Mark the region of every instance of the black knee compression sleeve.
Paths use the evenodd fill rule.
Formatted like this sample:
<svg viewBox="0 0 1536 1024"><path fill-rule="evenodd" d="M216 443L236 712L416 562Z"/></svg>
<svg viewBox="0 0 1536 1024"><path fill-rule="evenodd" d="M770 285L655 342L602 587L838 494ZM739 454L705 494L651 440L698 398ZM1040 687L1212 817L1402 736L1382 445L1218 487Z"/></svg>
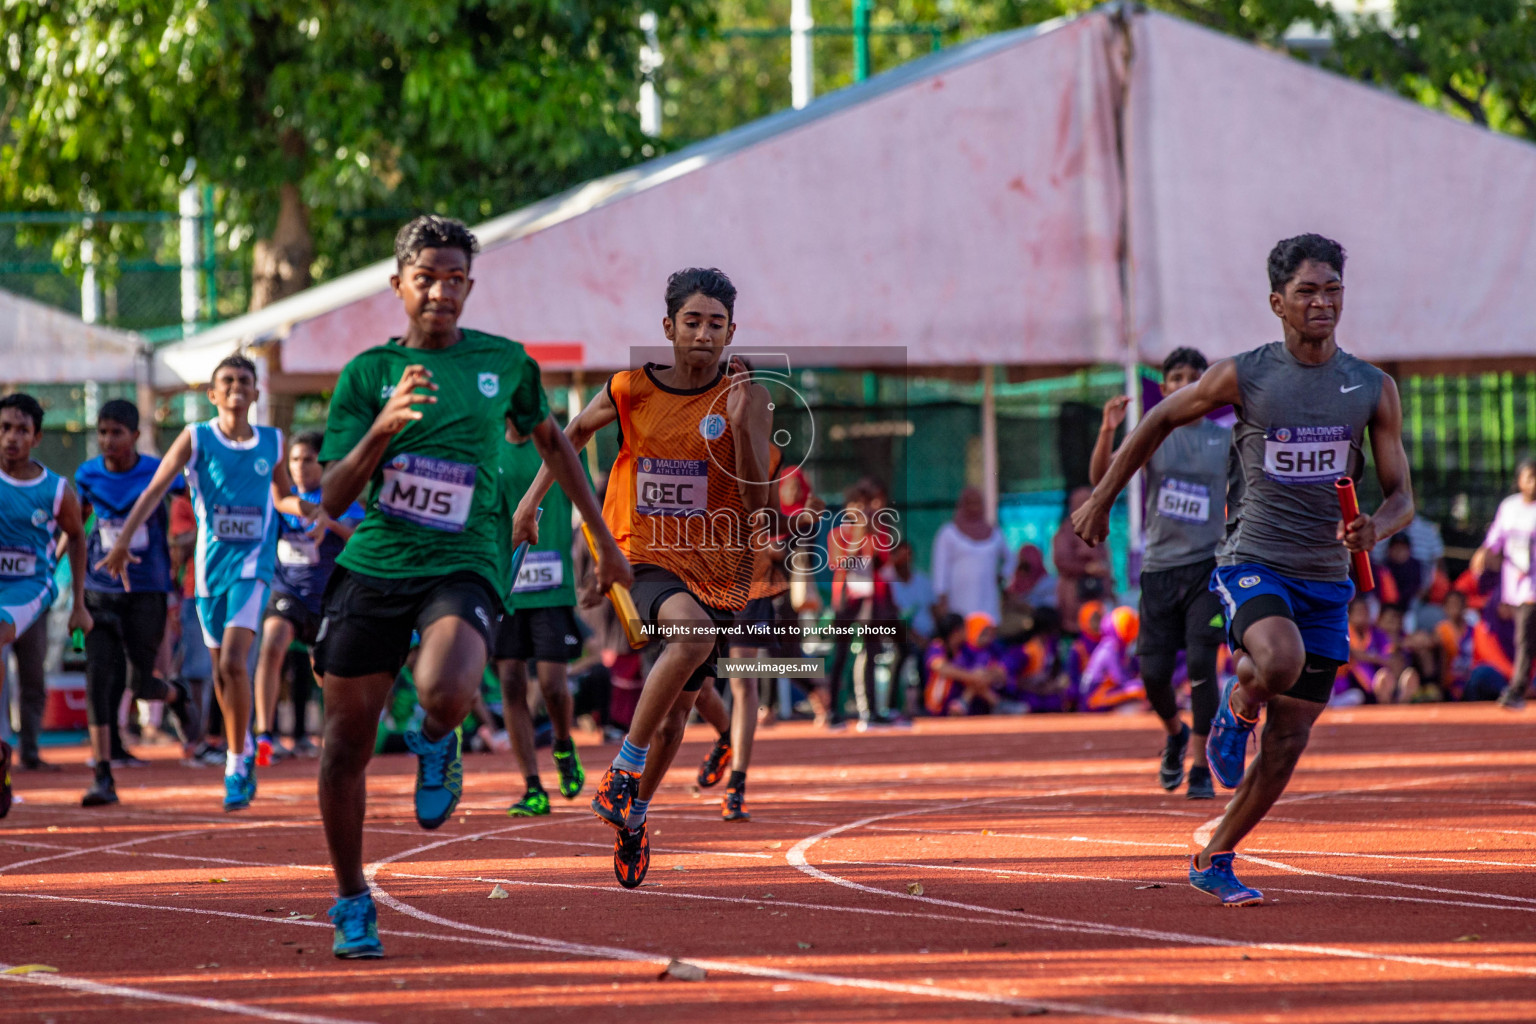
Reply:
<svg viewBox="0 0 1536 1024"><path fill-rule="evenodd" d="M1191 648L1187 652L1188 673L1191 686L1191 706L1194 734L1209 735L1210 726L1218 707L1219 687L1217 679L1217 648L1203 645Z"/></svg>
<svg viewBox="0 0 1536 1024"><path fill-rule="evenodd" d="M1177 714L1177 705L1172 686L1172 679L1176 664L1176 654L1170 651L1144 654L1140 660L1143 683L1148 700L1159 717L1170 722Z"/></svg>

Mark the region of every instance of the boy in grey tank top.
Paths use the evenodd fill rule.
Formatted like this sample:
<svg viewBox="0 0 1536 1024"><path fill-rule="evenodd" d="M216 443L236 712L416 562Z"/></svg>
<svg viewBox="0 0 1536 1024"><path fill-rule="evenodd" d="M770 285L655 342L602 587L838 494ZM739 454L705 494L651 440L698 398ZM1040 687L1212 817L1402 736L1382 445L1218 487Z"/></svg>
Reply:
<svg viewBox="0 0 1536 1024"><path fill-rule="evenodd" d="M1348 658L1347 605L1355 590L1349 580L1350 553L1363 551L1406 526L1413 514L1412 490L1401 438L1401 408L1395 383L1379 370L1339 349L1333 335L1342 312L1344 252L1338 243L1312 233L1280 241L1269 254L1270 307L1282 324L1284 339L1218 363L1197 382L1156 406L1128 438L1090 499L1073 516L1074 531L1091 544L1106 537L1110 507L1118 493L1175 429L1229 403L1238 411L1234 440L1241 476L1241 497L1210 583L1226 605L1229 637L1238 656L1238 678L1224 689L1206 750L1217 781L1237 790L1204 849L1190 860L1190 884L1232 906L1261 903L1263 894L1237 880L1232 866L1235 846L1260 822L1283 792L1329 695L1337 667ZM1341 523L1334 483L1341 476L1360 477L1367 434L1385 499L1375 513ZM1252 765L1244 766L1249 737L1267 707L1263 742Z"/></svg>
<svg viewBox="0 0 1536 1024"><path fill-rule="evenodd" d="M1153 453L1145 471L1145 556L1141 575L1140 630L1137 648L1146 695L1167 732L1158 781L1166 791L1175 791L1184 777L1184 756L1192 733L1198 742L1193 751L1187 794L1189 799L1212 799L1215 793L1204 749L1217 706L1216 667L1225 621L1221 603L1209 587L1217 547L1225 534L1231 430L1204 417L1172 431L1165 442ZM1106 403L1099 437L1091 457L1088 480L1097 485L1111 465L1114 432L1124 420L1128 397L1118 396ZM1195 348L1178 348L1163 361L1163 398L1199 381L1209 363ZM1178 652L1185 651L1194 729L1180 720L1173 684Z"/></svg>

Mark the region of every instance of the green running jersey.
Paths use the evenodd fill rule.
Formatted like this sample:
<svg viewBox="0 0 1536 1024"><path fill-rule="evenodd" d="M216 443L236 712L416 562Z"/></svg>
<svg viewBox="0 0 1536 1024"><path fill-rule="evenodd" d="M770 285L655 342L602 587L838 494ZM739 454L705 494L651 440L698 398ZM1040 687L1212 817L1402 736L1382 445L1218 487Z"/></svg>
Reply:
<svg viewBox="0 0 1536 1024"><path fill-rule="evenodd" d="M539 544L527 551L517 581L509 580L510 592L505 603L508 610L576 606L576 596L572 562L573 528L573 505L557 482L552 485L541 503L542 513L539 523ZM520 444L503 441L501 452L501 478L502 512L506 520L502 532L505 554L502 560L510 572L511 553L511 521L516 508L544 462L531 440ZM577 455L586 471L585 460Z"/></svg>
<svg viewBox="0 0 1536 1024"><path fill-rule="evenodd" d="M392 438L363 495L366 516L336 561L349 570L385 578L437 577L467 569L484 577L499 595L508 591L504 536L511 527L501 513L500 460L508 417L520 433L529 433L550 414L537 365L517 342L466 328L457 344L442 350L406 349L395 339L357 355L343 368L329 410L321 462L340 461L364 438L407 366L420 363L431 372L438 402L415 407L424 414Z"/></svg>

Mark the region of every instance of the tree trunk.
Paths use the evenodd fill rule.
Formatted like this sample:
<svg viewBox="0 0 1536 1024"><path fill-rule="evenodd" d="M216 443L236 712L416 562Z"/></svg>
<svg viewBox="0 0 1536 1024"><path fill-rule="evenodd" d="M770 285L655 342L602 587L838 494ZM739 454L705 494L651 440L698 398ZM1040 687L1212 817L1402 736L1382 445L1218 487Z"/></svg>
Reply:
<svg viewBox="0 0 1536 1024"><path fill-rule="evenodd" d="M280 188L280 204L277 222L270 238L257 241L254 248L250 310L254 311L305 289L310 285L313 256L313 243L310 232L308 211L297 185L285 182Z"/></svg>

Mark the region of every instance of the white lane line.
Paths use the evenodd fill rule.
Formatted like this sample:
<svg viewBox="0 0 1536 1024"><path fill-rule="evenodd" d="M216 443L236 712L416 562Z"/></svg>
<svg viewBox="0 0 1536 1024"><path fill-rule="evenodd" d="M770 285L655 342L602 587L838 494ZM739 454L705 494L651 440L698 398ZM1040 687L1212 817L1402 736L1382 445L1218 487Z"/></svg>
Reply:
<svg viewBox="0 0 1536 1024"><path fill-rule="evenodd" d="M1132 936L1161 942L1297 953L1317 956L1440 967L1463 970L1536 976L1536 969L1502 964L1366 951L1344 947L1286 943L1249 943L1216 937L1113 925L1097 924L934 898L870 886L834 875L810 864L805 852L822 840L881 821L925 812L908 810L872 816L807 837L796 844L785 856L789 863L808 876L842 887L883 897L1048 924L1066 930ZM990 801L962 801L933 809L939 811L965 806L976 806Z"/></svg>
<svg viewBox="0 0 1536 1024"><path fill-rule="evenodd" d="M666 855L681 855L711 857L727 857L757 859L775 859L773 855L766 854L741 852L688 850L679 848L664 848L652 847L652 853ZM536 844L590 848L612 851L612 844L606 844L577 841L537 839L518 836L505 837L492 835L488 837L498 841L532 843Z"/></svg>
<svg viewBox="0 0 1536 1024"><path fill-rule="evenodd" d="M361 1024L355 1020L270 1009L232 1001L174 994L139 988L101 983L67 975L41 972L13 975L2 973L12 965L0 963L0 980L58 988L90 995L166 1003L273 1021L291 1022L295 1024Z"/></svg>
<svg viewBox="0 0 1536 1024"><path fill-rule="evenodd" d="M676 959L712 972L752 977L952 1000L1162 1024L1196 1024L1197 1019L1174 1015L1141 1013L1102 1006L1007 997L974 991L924 984L909 984L796 970L772 968L738 962L689 957L674 957L615 947L568 942L492 928L481 927L431 914L395 898L379 886L376 875L369 875L373 893L381 902L400 913L443 927L506 939L518 947L589 958L666 964ZM1199 1019L1201 1024L1207 1024L1208 1019Z"/></svg>
<svg viewBox="0 0 1536 1024"><path fill-rule="evenodd" d="M1147 1022L1151 1024L1197 1024L1197 1019L1174 1015L1154 1014L1047 1000L1029 1000L925 984L909 984L766 967L744 963L687 957L685 961L711 971L778 980L990 1004ZM452 837L426 844L368 865L365 872L376 899L398 912L443 927L500 938L565 955L666 964L673 957L617 947L577 943L468 924L435 915L405 903L386 892L378 882L378 870L386 865L468 838ZM498 829L481 835L495 834L506 830Z"/></svg>
<svg viewBox="0 0 1536 1024"><path fill-rule="evenodd" d="M821 863L871 867L904 867L912 869L975 873L999 876L1012 876L1043 877L1070 880L1097 881L1165 887L1176 887L1170 880L1133 879L1021 870L921 863L884 861L828 860ZM1364 893L1327 892L1311 890L1283 889L1266 886L1265 891L1295 895L1325 896L1352 899L1360 899L1536 913L1536 907L1514 906L1506 904L1486 903Z"/></svg>

